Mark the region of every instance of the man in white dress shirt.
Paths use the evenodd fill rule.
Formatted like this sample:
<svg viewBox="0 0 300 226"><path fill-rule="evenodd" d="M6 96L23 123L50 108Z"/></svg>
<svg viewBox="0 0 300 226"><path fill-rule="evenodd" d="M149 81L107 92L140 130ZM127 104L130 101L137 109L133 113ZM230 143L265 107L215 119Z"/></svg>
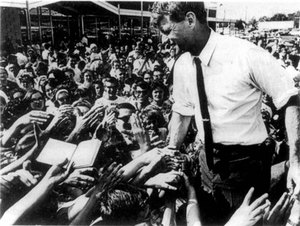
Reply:
<svg viewBox="0 0 300 226"><path fill-rule="evenodd" d="M263 92L272 97L275 105L278 109L286 108L286 126L290 149L290 166L288 178L288 187L298 199L300 195L300 129L299 90L294 86L294 82L276 60L266 51L249 42L232 37L222 36L216 33L207 26L206 13L203 2L159 2L154 4L152 12L152 21L160 30L164 34L178 45L181 51L186 52L176 61L174 69L174 77L173 96L175 100L171 122L170 139L169 145L179 148L185 138L191 118L195 116L199 134L203 142L204 132L197 83L197 71L194 58L200 58L202 70L213 139L213 169L208 169L204 150L200 155L200 162L202 182L205 191L212 193L219 208L223 208L223 222L240 205L249 188L254 186L258 196L268 191L270 176L270 151L264 142L268 135L260 112Z"/></svg>

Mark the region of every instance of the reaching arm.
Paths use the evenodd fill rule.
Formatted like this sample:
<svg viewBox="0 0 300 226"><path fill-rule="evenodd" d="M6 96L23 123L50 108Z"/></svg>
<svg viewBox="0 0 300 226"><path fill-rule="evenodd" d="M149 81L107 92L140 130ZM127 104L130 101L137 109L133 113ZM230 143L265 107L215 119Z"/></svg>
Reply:
<svg viewBox="0 0 300 226"><path fill-rule="evenodd" d="M66 170L62 168L67 162L67 158L64 162L56 166L52 166L46 174L40 183L35 187L25 196L6 211L0 221L0 225L11 225L15 224L24 216L35 208L44 200L55 185L59 183L66 178L70 171L71 167Z"/></svg>
<svg viewBox="0 0 300 226"><path fill-rule="evenodd" d="M172 200L167 200L165 205L166 207L166 209L165 209L162 221L162 225L165 226L176 226L176 213L175 209L176 199Z"/></svg>
<svg viewBox="0 0 300 226"><path fill-rule="evenodd" d="M288 103L288 107L286 109L285 121L288 140L290 151L290 166L287 185L290 190L294 192L294 195L299 196L300 196L300 96L299 94L297 95L292 97Z"/></svg>
<svg viewBox="0 0 300 226"><path fill-rule="evenodd" d="M191 119L191 116L183 116L176 112L174 112L173 111L172 116L170 123L170 139L169 146L179 148L184 140L185 136L186 136Z"/></svg>

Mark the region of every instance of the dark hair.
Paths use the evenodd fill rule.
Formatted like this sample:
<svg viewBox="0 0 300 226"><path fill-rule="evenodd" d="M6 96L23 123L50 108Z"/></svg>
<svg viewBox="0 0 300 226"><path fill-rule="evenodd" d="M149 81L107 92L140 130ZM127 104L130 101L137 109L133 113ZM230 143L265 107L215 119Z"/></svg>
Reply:
<svg viewBox="0 0 300 226"><path fill-rule="evenodd" d="M9 95L11 100L14 99L13 96L14 94L19 92L23 94L24 97L26 92L22 89L18 87L19 88L16 88L10 91Z"/></svg>
<svg viewBox="0 0 300 226"><path fill-rule="evenodd" d="M99 207L101 215L103 218L106 224L124 224L132 223L137 221L139 217L138 213L146 208L148 203L148 194L143 190L135 186L127 184L121 184L113 189L109 190L102 195L99 201L100 205Z"/></svg>
<svg viewBox="0 0 300 226"><path fill-rule="evenodd" d="M105 79L105 82L113 83L114 84L118 87L119 83L118 85L118 80L114 77L109 77Z"/></svg>
<svg viewBox="0 0 300 226"><path fill-rule="evenodd" d="M142 73L142 74L143 79L145 75L148 74L152 77L152 72L153 71L147 70Z"/></svg>
<svg viewBox="0 0 300 226"><path fill-rule="evenodd" d="M136 86L139 87L141 87L143 89L149 90L149 86L148 83L147 83L143 81L138 81L140 82L137 82Z"/></svg>
<svg viewBox="0 0 300 226"><path fill-rule="evenodd" d="M189 1L179 2L162 2L158 1L160 2L155 2L152 7L152 17L151 21L152 25L153 25L157 27L163 18L164 16L168 15L170 16L170 20L178 23L184 20L187 12L191 11L195 13L196 17L199 21L199 22L203 24L207 23L206 12L204 5L204 2L193 1L193 2Z"/></svg>
<svg viewBox="0 0 300 226"><path fill-rule="evenodd" d="M47 74L48 68L47 64L43 62L39 62L37 68L36 67L36 72L40 72L37 74L42 75L46 75Z"/></svg>
<svg viewBox="0 0 300 226"><path fill-rule="evenodd" d="M46 88L45 90L46 85L48 85L54 88L53 89L57 88L56 87L56 83L54 78L50 78L42 85L44 86L41 86L42 91L44 94L45 96L46 92Z"/></svg>
<svg viewBox="0 0 300 226"><path fill-rule="evenodd" d="M37 90L34 90L30 92L27 92L24 98L24 101L29 101L30 102L33 95L37 93L41 94L42 97L45 98L43 93Z"/></svg>
<svg viewBox="0 0 300 226"><path fill-rule="evenodd" d="M135 111L136 110L134 106L131 104L127 102L122 102L124 103L121 103L117 105L117 109L129 109L133 111Z"/></svg>
<svg viewBox="0 0 300 226"><path fill-rule="evenodd" d="M163 90L164 94L167 94L167 87L161 82L157 81L153 83L152 82L151 91L151 92L156 89L159 88Z"/></svg>

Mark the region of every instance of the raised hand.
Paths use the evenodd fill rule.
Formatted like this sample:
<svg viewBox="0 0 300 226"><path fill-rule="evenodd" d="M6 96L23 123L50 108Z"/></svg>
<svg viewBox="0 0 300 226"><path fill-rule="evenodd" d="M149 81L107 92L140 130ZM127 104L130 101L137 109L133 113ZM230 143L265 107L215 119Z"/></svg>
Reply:
<svg viewBox="0 0 300 226"><path fill-rule="evenodd" d="M122 181L123 177L122 175L124 171L120 170L122 166L121 164L117 165L114 161L106 170L103 168L102 167L99 171L99 176L98 183L95 187L94 191L93 191L97 198L99 198L103 193L104 192L111 188L115 186Z"/></svg>
<svg viewBox="0 0 300 226"><path fill-rule="evenodd" d="M242 204L235 212L228 222L227 222L225 226L251 226L255 224L261 219L262 219L265 212L268 207L269 207L270 203L267 199L268 198L268 194L263 195L257 199L251 204L250 205L250 201L254 191L254 188L251 188L246 195Z"/></svg>
<svg viewBox="0 0 300 226"><path fill-rule="evenodd" d="M76 125L68 139L65 141L70 142L71 142L75 140L76 136L85 132L92 127L93 127L99 122L100 122L104 114L105 107L103 106L98 106L94 107L82 117L77 118L77 120Z"/></svg>
<svg viewBox="0 0 300 226"><path fill-rule="evenodd" d="M63 162L57 165L53 165L47 172L45 176L43 177L42 181L53 186L58 184L65 180L70 173L73 166L72 164L68 164L70 165L66 168L68 169L62 168L68 163L68 159L65 159Z"/></svg>
<svg viewBox="0 0 300 226"><path fill-rule="evenodd" d="M115 124L117 119L116 118L116 114L114 110L110 109L106 109L104 117L101 123L104 129L105 128L111 126Z"/></svg>
<svg viewBox="0 0 300 226"><path fill-rule="evenodd" d="M143 127L140 116L136 114L132 114L130 118L130 120L132 127L132 131L135 138L138 143L139 144L142 151L145 152L149 150L151 148L150 137L146 129Z"/></svg>
<svg viewBox="0 0 300 226"><path fill-rule="evenodd" d="M8 165L0 170L0 174L6 174L15 170L19 168L21 168L22 165L26 160L33 159L37 153L40 148L41 145L40 140L40 135L41 131L38 125L34 123L33 125L35 142L34 146L25 154L20 158ZM22 148L22 145L20 145L20 148Z"/></svg>
<svg viewBox="0 0 300 226"><path fill-rule="evenodd" d="M145 184L145 186L152 187L159 189L166 189L173 190L177 190L177 187L175 186L183 175L183 172L171 171L170 172L157 174L157 175L149 179Z"/></svg>

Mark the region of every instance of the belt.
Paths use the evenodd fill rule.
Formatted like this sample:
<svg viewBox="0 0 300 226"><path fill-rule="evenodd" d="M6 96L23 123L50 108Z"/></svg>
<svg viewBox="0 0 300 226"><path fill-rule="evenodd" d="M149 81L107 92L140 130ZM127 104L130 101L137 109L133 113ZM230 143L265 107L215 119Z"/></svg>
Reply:
<svg viewBox="0 0 300 226"><path fill-rule="evenodd" d="M213 144L213 156L218 158L230 160L230 159L234 159L244 157L250 156L254 157L258 157L262 155L263 155L262 150L263 147L265 147L264 143L257 144L253 145L226 145L218 143Z"/></svg>

